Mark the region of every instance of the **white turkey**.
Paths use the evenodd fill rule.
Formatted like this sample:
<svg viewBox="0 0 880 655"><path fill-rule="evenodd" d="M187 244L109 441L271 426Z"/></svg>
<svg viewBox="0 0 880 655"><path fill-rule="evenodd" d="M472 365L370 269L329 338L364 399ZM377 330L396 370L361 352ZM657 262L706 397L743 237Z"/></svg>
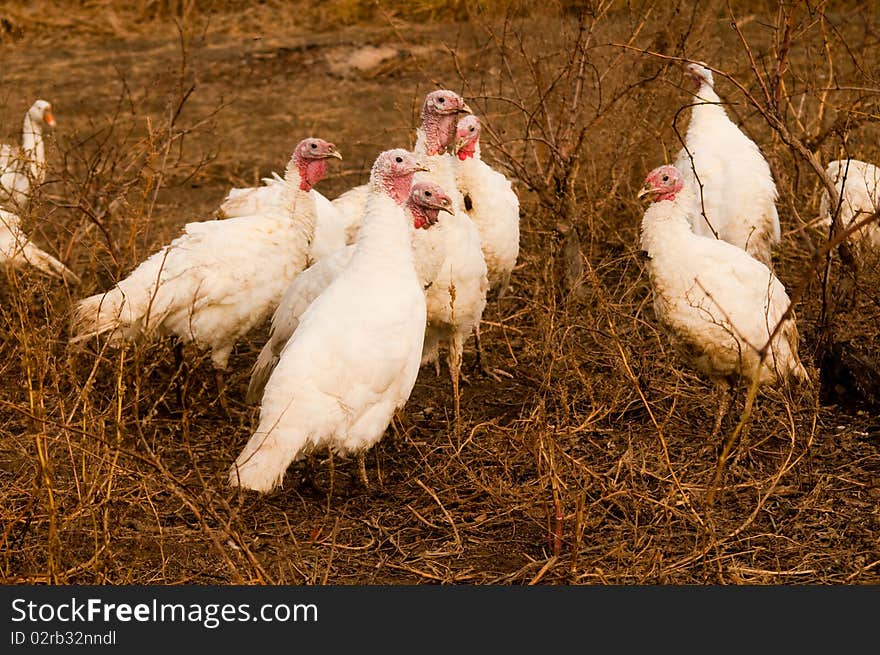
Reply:
<svg viewBox="0 0 880 655"><path fill-rule="evenodd" d="M463 198L464 210L476 226L480 234L482 250L487 267L490 290L496 291L498 299L504 296L519 253L520 222L519 201L507 177L484 162L481 157L480 143L481 123L478 117L472 114L459 119L457 128L454 152L458 160L455 167L456 181Z"/></svg>
<svg viewBox="0 0 880 655"><path fill-rule="evenodd" d="M72 343L107 333L112 341L132 340L155 334L175 335L182 343L193 342L209 350L224 404L222 372L226 367L235 342L271 315L289 282L307 266L309 245L314 230L315 210L310 190L325 174L328 158L342 158L333 144L318 138L306 138L297 145L285 172L284 202L261 213L222 220L213 220L186 224L182 235L147 259L110 290L78 301L74 309Z"/></svg>
<svg viewBox="0 0 880 655"><path fill-rule="evenodd" d="M413 247L418 277L425 290L427 306L427 322L422 365L433 364L439 376L441 342L447 346L446 358L453 387L456 416L459 412L459 383L464 343L479 324L486 302L488 283L486 264L482 254L479 231L463 210L461 194L457 191L453 157L445 151L454 144L456 114L469 111L466 105L455 92L440 90L427 95L422 112L423 122L417 133L417 142L414 152L430 170L417 173L414 181L432 181L448 192L453 201L453 213L432 229L415 233ZM354 250L351 245L317 262L300 276L285 294L273 318L272 350L277 352L292 332L305 308L345 267ZM254 400L275 360L264 350L253 371L248 397Z"/></svg>
<svg viewBox="0 0 880 655"><path fill-rule="evenodd" d="M457 119L460 114L471 113L471 109L460 95L450 90L437 90L427 94L423 102L420 127L416 130L416 143L413 151L418 157L442 155L454 146ZM346 233L346 242L350 244L354 242L361 222L369 184L362 184L352 188L332 200L332 204L342 215Z"/></svg>
<svg viewBox="0 0 880 655"><path fill-rule="evenodd" d="M262 396L265 385L275 366L283 348L295 331L303 314L308 307L345 269L351 260L356 248L355 243L339 249L320 259L297 276L284 292L272 317L268 338L261 350L253 366L246 395L246 401L251 404L257 404Z"/></svg>
<svg viewBox="0 0 880 655"><path fill-rule="evenodd" d="M696 190L689 214L691 226L696 234L721 239L741 248L766 265L772 268L772 249L782 238L776 206L777 192L770 168L758 147L728 116L715 90L712 72L703 65L691 63L686 66L686 72L696 86L695 97L684 145L674 163L685 177L687 184Z"/></svg>
<svg viewBox="0 0 880 655"><path fill-rule="evenodd" d="M266 382L278 360L279 354L299 324L300 318L312 302L345 270L356 251L356 243L345 246L322 258L304 271L288 286L273 315L269 335L253 367L246 397L247 403L258 403ZM437 226L427 233L417 229L412 236L417 276L423 289L430 286L431 282L436 276L442 263L436 255L437 251L431 248L429 233L441 227ZM452 214L452 200L447 211Z"/></svg>
<svg viewBox="0 0 880 655"><path fill-rule="evenodd" d="M785 288L769 268L737 247L724 241L695 234L689 222L696 191L676 167L667 164L650 172L638 197L648 196L652 203L645 212L642 220L640 246L647 254L655 316L669 331L673 341L689 364L710 378L722 392L713 435L717 433L729 400L728 390L737 379L758 380L760 384L775 385L789 380L809 382L807 373L798 356L798 333L793 315L789 315L775 335L762 364L759 355L791 303Z"/></svg>
<svg viewBox="0 0 880 655"><path fill-rule="evenodd" d="M462 196L464 209L479 231L482 251L487 267L489 291L495 291L495 298L498 302L504 297L519 254L520 221L519 200L507 177L484 162L481 157L480 141L481 123L478 117L472 114L460 119L457 128L454 152L458 160L455 167L458 189ZM476 367L483 368L480 342L480 326L475 327ZM491 376L497 378L491 371L484 369Z"/></svg>
<svg viewBox="0 0 880 655"><path fill-rule="evenodd" d="M237 188L231 189L218 209L215 213L216 217L222 219L261 213L272 207L277 207L283 204L286 195L285 186L289 184L284 178L273 172L271 177L262 179L263 184L259 187ZM312 189L310 193L316 208L315 228L310 250L310 261L315 261L346 245L346 235L348 227L345 222L345 215L332 205L330 201L316 189Z"/></svg>
<svg viewBox="0 0 880 655"><path fill-rule="evenodd" d="M449 192L453 200L453 214L435 228L415 240L414 249L420 277L424 282L428 317L421 365L433 364L438 375L440 370L440 346L445 344L446 360L453 386L455 417L459 416L459 382L465 341L478 329L485 308L489 284L487 268L477 227L464 210L464 199L457 187L455 172L455 157L447 151L454 145L458 114L471 112L458 95L448 90L439 90L428 94L423 105L421 126L418 130L414 151L430 170L416 175L415 181L432 181ZM456 108L453 112L448 109L451 104Z"/></svg>
<svg viewBox="0 0 880 655"><path fill-rule="evenodd" d="M364 221L348 267L308 306L291 338L285 344L263 392L258 427L230 469L229 481L232 485L267 493L280 484L289 463L315 448L326 447L339 455L358 454L362 482L368 487L362 454L382 437L395 411L407 402L418 373L426 319L425 297L414 267L411 226L430 227L440 210L448 210L452 201L435 185L409 185L421 164L405 150L399 149L382 152L373 164ZM403 209L407 199L412 218Z"/></svg>
<svg viewBox="0 0 880 655"><path fill-rule="evenodd" d="M830 228L832 210L840 203L840 224L845 229L855 222L866 220L880 209L880 168L870 163L853 159L831 161L826 168L827 175L834 181L838 195L834 200L834 204L830 203L827 191L823 191L820 201L820 224ZM877 249L880 245L880 229L876 220L858 229L849 239L858 244L863 252Z"/></svg>
<svg viewBox="0 0 880 655"><path fill-rule="evenodd" d="M45 126L54 127L56 123L50 103L38 98L24 115L21 145L0 144L0 203L12 209L23 209L29 199L33 189L45 181L47 169L43 133Z"/></svg>
<svg viewBox="0 0 880 655"><path fill-rule="evenodd" d="M17 268L32 266L51 276L62 279L73 284L78 284L80 280L77 275L57 259L32 243L29 238L21 229L19 216L10 212L0 209L0 264Z"/></svg>

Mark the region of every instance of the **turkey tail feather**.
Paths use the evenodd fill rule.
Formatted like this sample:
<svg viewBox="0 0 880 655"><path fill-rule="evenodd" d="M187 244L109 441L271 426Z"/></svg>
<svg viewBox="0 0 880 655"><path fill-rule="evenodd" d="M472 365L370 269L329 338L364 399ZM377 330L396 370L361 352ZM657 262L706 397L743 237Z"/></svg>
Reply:
<svg viewBox="0 0 880 655"><path fill-rule="evenodd" d="M118 328L121 324L120 317L124 308L125 298L123 292L118 287L104 293L98 293L78 301L74 307L70 343L76 343L99 335Z"/></svg>
<svg viewBox="0 0 880 655"><path fill-rule="evenodd" d="M266 384L272 372L279 360L279 356L271 350L271 342L268 342L261 351L252 369L251 377L249 383L246 394L246 401L250 404L259 404Z"/></svg>

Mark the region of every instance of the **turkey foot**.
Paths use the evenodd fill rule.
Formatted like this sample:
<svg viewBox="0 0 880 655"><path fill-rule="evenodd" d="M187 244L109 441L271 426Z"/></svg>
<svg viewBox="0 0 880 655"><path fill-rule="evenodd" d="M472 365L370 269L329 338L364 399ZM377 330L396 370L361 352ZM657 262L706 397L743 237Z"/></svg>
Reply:
<svg viewBox="0 0 880 655"><path fill-rule="evenodd" d="M484 376L490 378L496 382L501 382L501 375L509 379L513 379L513 375L503 369L495 368L490 368L483 363L482 352L479 325L475 330L474 335L475 348L476 356L473 364L471 368L471 374L478 371ZM466 382L468 381L462 375L462 380Z"/></svg>
<svg viewBox="0 0 880 655"><path fill-rule="evenodd" d="M228 403L225 391L226 385L224 372L218 369L215 369L214 374L218 392L218 400L225 413L228 420L232 421L232 415Z"/></svg>

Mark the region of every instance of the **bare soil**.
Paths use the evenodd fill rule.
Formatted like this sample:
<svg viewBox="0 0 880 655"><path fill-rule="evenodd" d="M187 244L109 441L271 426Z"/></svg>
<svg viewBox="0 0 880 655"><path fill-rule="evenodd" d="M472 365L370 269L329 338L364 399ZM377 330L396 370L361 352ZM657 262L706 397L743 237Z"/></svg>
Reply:
<svg viewBox="0 0 880 655"><path fill-rule="evenodd" d="M370 490L358 486L356 461L318 455L289 469L282 488L264 497L229 489L224 474L252 432L259 410L243 402L250 368L265 338L265 326L237 345L227 378L230 416L221 409L209 360L187 348L185 371L177 371L172 342L145 343L118 350L92 343L78 349L67 345L68 312L74 299L105 289L194 220L208 220L231 186L253 185L272 171L282 171L294 144L309 134L332 140L346 157L318 186L329 198L364 180L378 150L411 145L421 99L438 85L473 94L508 144L518 137L509 106L493 100L492 83L503 75L502 62L489 56L491 41L478 20L376 18L335 29L297 24L291 15L262 23L249 13L238 27L227 13L210 22L191 20L182 39L168 19L120 25L56 13L53 25L14 11L0 38L0 140L17 142L22 114L38 96L53 102L57 123L49 142L50 176L24 220L34 239L80 274L83 284L72 288L28 270L10 271L0 283L0 578L5 583L118 584L452 584L877 584L880 580L880 429L873 388L840 379L794 397L763 391L712 505L705 500L721 448L740 416L744 393L738 395L720 437L710 441L716 401L712 387L678 359L653 317L647 280L637 246L642 207L634 198L645 174L677 150L672 117L688 99L674 66L642 84L640 95L591 128L579 175L585 285L572 294L559 279L565 256L557 221L519 179L515 183L522 202L521 258L506 299L489 302L482 327L485 363L509 374L496 380L473 370L473 341L466 348L461 416L456 421L448 373L422 369L414 393L381 442L366 455ZM796 285L812 253L792 207L809 219L818 204L818 190L760 118L741 105L730 110L764 147L779 180L784 237L776 270L789 289ZM859 279L860 301L839 319L868 365L877 357L877 278L869 267ZM721 13L688 41L688 53L745 75L747 63ZM818 378L821 362L814 361L821 301L814 283L798 307L803 357ZM869 123L852 133L852 150L880 162L878 127ZM880 80L874 24L849 23L863 40L865 69ZM552 34L570 17L550 15L515 23L518 29ZM657 61L622 49L626 70L646 80ZM652 23L638 39L644 47L663 48L663 27ZM469 83L460 78L451 51L456 51ZM613 20L625 27L635 19L624 11ZM497 152L488 141L483 157L495 162Z"/></svg>

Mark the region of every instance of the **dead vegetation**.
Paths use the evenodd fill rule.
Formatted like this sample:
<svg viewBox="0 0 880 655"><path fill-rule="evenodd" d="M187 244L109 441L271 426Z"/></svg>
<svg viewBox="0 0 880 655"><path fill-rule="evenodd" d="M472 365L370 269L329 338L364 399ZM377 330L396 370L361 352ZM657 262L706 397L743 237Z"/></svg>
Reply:
<svg viewBox="0 0 880 655"><path fill-rule="evenodd" d="M257 5L97 2L77 12L35 12L15 6L0 23L3 140L15 137L22 111L38 96L52 100L58 122L49 147L49 177L23 221L36 240L82 276L81 287L67 287L28 271L8 271L1 284L0 569L4 583L118 584L243 583L326 584L634 584L638 583L867 584L880 582L880 426L877 422L878 272L870 261L853 262L840 238L814 229L825 162L846 155L880 163L877 17L842 3L788 3L776 13L712 3L646 2L588 2L524 12L466 2L442 3L321 3L322 17L271 1ZM254 428L257 410L242 403L249 370L265 336L259 331L238 346L231 361L231 420L221 411L207 358L188 350L188 373L176 370L170 342L115 349L98 342L76 349L65 342L71 300L104 288L174 236L186 221L208 219L231 185L253 184L285 163L293 145L308 132L335 141L346 160L319 188L330 197L363 180L377 150L410 143L419 102L436 85L459 89L485 122L484 154L513 177L523 205L521 259L505 301L488 305L482 344L489 362L515 375L499 383L472 373L463 389L460 425L455 427L449 381L423 369L409 404L366 460L374 491L360 491L355 461L316 461L290 467L283 489L261 498L227 488L224 473ZM784 239L776 254L777 273L795 297L803 359L823 376L817 391L794 399L761 391L748 413L743 388L723 434L739 436L711 502L707 499L724 443L708 441L715 409L707 384L678 360L655 321L636 237L643 208L634 197L648 169L674 158L690 100L677 62L694 59L711 65L729 112L761 146L776 177ZM345 62L367 61L382 46L397 54L362 67ZM349 11L344 28L327 31L334 11ZM65 51L34 60L33 49L48 43Z"/></svg>

